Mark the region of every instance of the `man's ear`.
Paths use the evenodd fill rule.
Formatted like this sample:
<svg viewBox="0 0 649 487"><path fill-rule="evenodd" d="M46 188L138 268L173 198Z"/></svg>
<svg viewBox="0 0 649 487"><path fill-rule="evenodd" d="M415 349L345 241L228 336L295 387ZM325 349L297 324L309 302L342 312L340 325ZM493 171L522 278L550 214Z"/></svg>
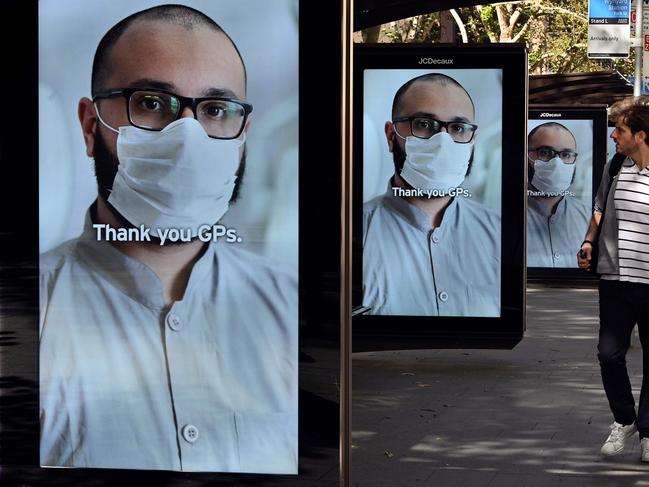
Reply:
<svg viewBox="0 0 649 487"><path fill-rule="evenodd" d="M388 121L389 122L385 122L384 129L384 130L388 144L389 152L393 153L394 136L395 134L394 127L393 123Z"/></svg>
<svg viewBox="0 0 649 487"><path fill-rule="evenodd" d="M97 129L97 118L93 102L89 98L85 97L79 101L78 110L78 115L82 130L85 146L86 144L86 153L88 157L93 157L94 155L95 133Z"/></svg>
<svg viewBox="0 0 649 487"><path fill-rule="evenodd" d="M644 130L640 130L633 135L636 136L636 140L640 143L643 142L649 145L649 141L647 139L647 135L645 131Z"/></svg>

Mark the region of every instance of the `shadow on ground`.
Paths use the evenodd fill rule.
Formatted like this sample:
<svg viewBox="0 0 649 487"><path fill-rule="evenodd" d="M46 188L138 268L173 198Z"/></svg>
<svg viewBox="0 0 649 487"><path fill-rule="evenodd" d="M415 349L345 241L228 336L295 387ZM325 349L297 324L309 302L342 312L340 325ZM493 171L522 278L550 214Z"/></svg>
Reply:
<svg viewBox="0 0 649 487"><path fill-rule="evenodd" d="M593 289L559 289L536 287L528 291L528 327L525 338L514 350L455 350L401 351L355 354L353 362L353 470L355 485L365 486L429 484L439 486L526 486L649 486L649 467L640 463L638 441L635 437L623 455L611 460L603 460L598 453L612 420L603 391L595 352L597 335L597 291ZM629 367L637 399L641 376L641 355L638 347L629 351Z"/></svg>

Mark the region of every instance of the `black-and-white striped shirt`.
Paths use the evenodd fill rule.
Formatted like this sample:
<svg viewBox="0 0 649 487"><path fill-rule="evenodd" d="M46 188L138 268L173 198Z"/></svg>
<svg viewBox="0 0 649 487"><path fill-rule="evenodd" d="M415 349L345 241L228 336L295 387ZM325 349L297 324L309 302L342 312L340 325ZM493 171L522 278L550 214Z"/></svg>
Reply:
<svg viewBox="0 0 649 487"><path fill-rule="evenodd" d="M614 197L618 228L619 270L619 280L624 281L643 283L649 283L649 167L642 170L636 165L628 167L622 167L620 171Z"/></svg>

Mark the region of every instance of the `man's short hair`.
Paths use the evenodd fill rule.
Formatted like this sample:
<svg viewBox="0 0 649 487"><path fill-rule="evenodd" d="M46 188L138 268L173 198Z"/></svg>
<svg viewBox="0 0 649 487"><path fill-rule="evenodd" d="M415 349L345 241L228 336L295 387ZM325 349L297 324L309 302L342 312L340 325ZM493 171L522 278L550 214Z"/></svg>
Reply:
<svg viewBox="0 0 649 487"><path fill-rule="evenodd" d="M640 131L644 131L646 135L645 142L649 146L649 105L643 105L635 103L629 107L622 111L621 115L624 121L624 124L628 126L632 133L636 133Z"/></svg>
<svg viewBox="0 0 649 487"><path fill-rule="evenodd" d="M576 139L572 133L568 128L561 124L557 122L546 122L536 127L529 132L528 137L528 147L533 137L540 129L545 128L550 128L563 129L571 135L576 147Z"/></svg>
<svg viewBox="0 0 649 487"><path fill-rule="evenodd" d="M414 83L421 82L425 82L442 86L450 85L458 87L464 91L467 95L475 113L475 107L472 98L464 87L457 81L449 76L439 73L429 73L414 78L408 81L399 88L395 94L392 106L392 118L394 119L401 107L401 101L406 92Z"/></svg>
<svg viewBox="0 0 649 487"><path fill-rule="evenodd" d="M146 9L135 13L125 18L112 27L103 37L99 43L93 61L91 83L91 91L93 95L107 88L104 84L110 73L109 57L112 48L129 26L136 22L151 21L180 25L190 30L197 26L206 27L224 35L231 43L240 58L244 72L244 82L248 81L244 61L236 45L224 30L213 20L202 12L188 6L173 4L167 4Z"/></svg>
<svg viewBox="0 0 649 487"><path fill-rule="evenodd" d="M619 116L634 103L634 97L627 97L617 101L607 109L607 113L608 117L611 122L615 123Z"/></svg>
<svg viewBox="0 0 649 487"><path fill-rule="evenodd" d="M649 95L640 95L636 97L629 96L615 102L607 109L607 113L608 117L611 122L615 123L620 116L630 107L636 105L641 106L645 106L649 105Z"/></svg>

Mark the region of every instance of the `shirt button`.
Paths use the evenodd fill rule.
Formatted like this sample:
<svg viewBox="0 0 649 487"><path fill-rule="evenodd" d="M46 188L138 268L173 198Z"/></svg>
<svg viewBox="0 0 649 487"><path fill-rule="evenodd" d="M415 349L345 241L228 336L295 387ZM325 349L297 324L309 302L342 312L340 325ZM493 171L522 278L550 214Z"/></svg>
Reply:
<svg viewBox="0 0 649 487"><path fill-rule="evenodd" d="M193 443L197 440L199 436L199 432L198 428L193 425L189 424L182 427L181 433L184 439L189 443Z"/></svg>
<svg viewBox="0 0 649 487"><path fill-rule="evenodd" d="M434 243L438 243L440 239L439 236L435 235L432 236L432 240Z"/></svg>
<svg viewBox="0 0 649 487"><path fill-rule="evenodd" d="M559 259L560 255L558 252L555 252L554 255L554 259Z"/></svg>
<svg viewBox="0 0 649 487"><path fill-rule="evenodd" d="M441 291L438 295L439 299L443 302L446 302L448 299L448 293L444 291Z"/></svg>
<svg viewBox="0 0 649 487"><path fill-rule="evenodd" d="M170 312L167 316L166 318L166 322L169 327L174 331L180 331L183 327L182 321L180 319L176 314Z"/></svg>

